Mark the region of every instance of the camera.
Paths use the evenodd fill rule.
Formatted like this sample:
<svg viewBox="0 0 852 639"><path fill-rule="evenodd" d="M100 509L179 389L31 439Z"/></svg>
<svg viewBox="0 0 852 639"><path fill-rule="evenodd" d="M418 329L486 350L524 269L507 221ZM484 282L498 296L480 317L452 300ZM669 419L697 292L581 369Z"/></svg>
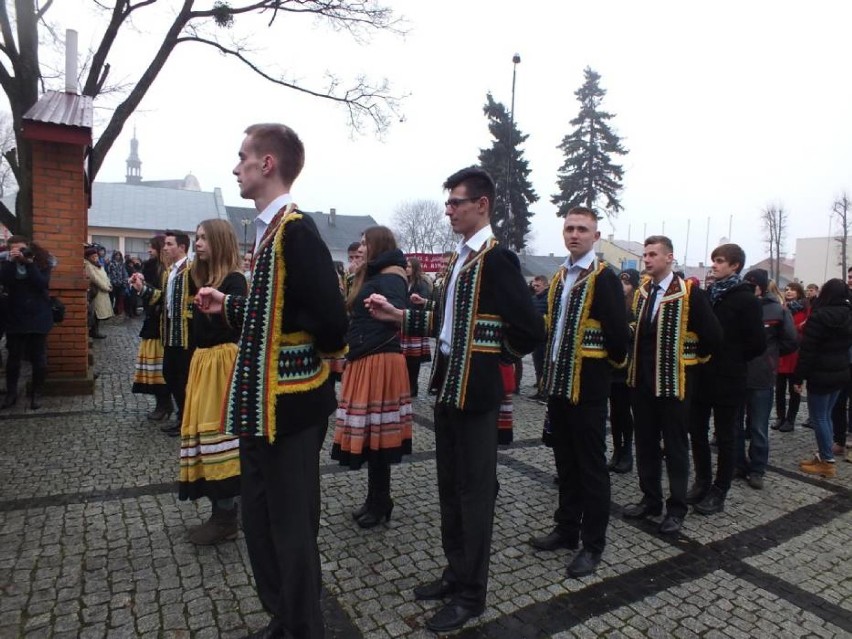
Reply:
<svg viewBox="0 0 852 639"><path fill-rule="evenodd" d="M31 248L27 246L23 246L20 250L21 257L27 260L31 259L35 256Z"/></svg>

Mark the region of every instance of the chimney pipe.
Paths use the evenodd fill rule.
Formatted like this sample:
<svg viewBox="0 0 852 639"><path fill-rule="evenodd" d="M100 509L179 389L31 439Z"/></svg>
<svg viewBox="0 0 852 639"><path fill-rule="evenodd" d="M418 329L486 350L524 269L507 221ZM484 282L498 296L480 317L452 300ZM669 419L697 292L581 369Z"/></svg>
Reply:
<svg viewBox="0 0 852 639"><path fill-rule="evenodd" d="M329 221L329 226L333 226L332 227L336 226L336 208L330 208Z"/></svg>
<svg viewBox="0 0 852 639"><path fill-rule="evenodd" d="M66 29L66 35L65 58L65 93L78 94L77 79L77 67L78 35L77 31L72 29Z"/></svg>

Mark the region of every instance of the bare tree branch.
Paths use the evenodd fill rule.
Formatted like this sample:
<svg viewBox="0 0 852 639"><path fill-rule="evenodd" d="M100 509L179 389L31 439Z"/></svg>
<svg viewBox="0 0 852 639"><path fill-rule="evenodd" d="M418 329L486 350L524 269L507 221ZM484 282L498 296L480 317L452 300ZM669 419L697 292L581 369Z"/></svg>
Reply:
<svg viewBox="0 0 852 639"><path fill-rule="evenodd" d="M455 236L444 214L444 208L439 202L428 200L415 200L402 203L396 207L393 217L392 225L399 244L409 252L426 253L440 253L451 249L455 244Z"/></svg>

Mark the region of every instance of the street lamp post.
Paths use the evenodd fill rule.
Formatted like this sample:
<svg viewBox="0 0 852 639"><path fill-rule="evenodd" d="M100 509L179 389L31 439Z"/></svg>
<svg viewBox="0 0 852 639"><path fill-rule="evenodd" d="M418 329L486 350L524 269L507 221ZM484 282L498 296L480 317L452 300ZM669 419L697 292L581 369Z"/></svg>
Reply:
<svg viewBox="0 0 852 639"><path fill-rule="evenodd" d="M516 69L521 60L520 56L517 52L512 58L513 66L513 72L509 128L505 193L506 205L506 219L505 224L507 245L511 245L512 231L513 225L511 195L512 166L513 154L514 112L515 99Z"/></svg>

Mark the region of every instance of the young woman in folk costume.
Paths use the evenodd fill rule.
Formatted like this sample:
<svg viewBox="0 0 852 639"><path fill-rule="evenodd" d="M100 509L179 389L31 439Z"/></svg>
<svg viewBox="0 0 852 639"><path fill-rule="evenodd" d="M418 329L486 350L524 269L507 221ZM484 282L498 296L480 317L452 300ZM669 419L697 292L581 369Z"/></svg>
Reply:
<svg viewBox="0 0 852 639"><path fill-rule="evenodd" d="M403 336L401 344L407 367L412 398L418 396L418 381L421 363L431 361L431 354L429 338L413 336ZM409 308L414 308L424 305L430 297L432 292L432 286L427 277L423 274L420 262L417 258L411 257L407 259L406 270L408 287L406 303Z"/></svg>
<svg viewBox="0 0 852 639"><path fill-rule="evenodd" d="M196 346L190 364L181 432L179 498L193 500L206 495L212 502L212 515L205 523L189 531L189 540L198 545L209 545L236 538L238 532L236 497L240 492L239 438L223 434L221 427L223 407L230 383L237 353L238 330L227 323L221 314L209 315L196 312L192 318L192 334ZM201 222L197 228L195 244L196 260L192 263L191 275L194 288L212 287L228 295L247 296L247 281L242 271L236 235L226 220L211 219Z"/></svg>
<svg viewBox="0 0 852 639"><path fill-rule="evenodd" d="M132 389L133 393L154 395L156 399L156 408L146 415L149 420L162 421L170 417L174 409L170 394L163 376L163 344L160 333L160 315L163 308L159 305L145 305L144 310L145 315L139 335L141 339L137 355L136 365ZM168 267L163 250L164 236L158 235L149 239L149 258L144 263L141 271L146 284L159 290L163 285L163 279Z"/></svg>
<svg viewBox="0 0 852 639"><path fill-rule="evenodd" d="M383 520L389 520L393 507L390 492L390 464L400 462L402 455L411 453L412 411L406 362L401 350L398 326L394 323L373 319L363 301L374 293L383 294L396 308L405 309L407 295L406 262L391 231L383 226L369 227L363 234L364 260L357 272L347 304L351 316L347 338L347 366L344 370L331 457L354 469L358 469L365 461L368 466L368 490L366 503L351 514L362 528L374 527Z"/></svg>

